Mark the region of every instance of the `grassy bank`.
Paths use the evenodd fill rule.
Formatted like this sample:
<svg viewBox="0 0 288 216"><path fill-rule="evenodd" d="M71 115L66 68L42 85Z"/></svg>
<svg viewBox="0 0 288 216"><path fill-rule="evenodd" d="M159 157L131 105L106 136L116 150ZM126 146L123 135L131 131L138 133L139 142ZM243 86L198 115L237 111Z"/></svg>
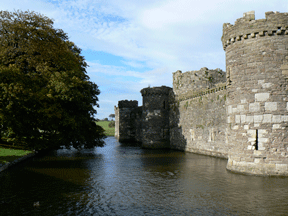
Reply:
<svg viewBox="0 0 288 216"><path fill-rule="evenodd" d="M22 157L27 154L32 153L32 151L26 150L22 150L5 148L0 146L0 165L3 164L14 161L15 160ZM115 132L115 127L111 128L108 126L110 122L111 121L100 121L96 123L98 124L96 125L102 126L105 131L106 136L114 136Z"/></svg>
<svg viewBox="0 0 288 216"><path fill-rule="evenodd" d="M10 162L22 157L22 156L26 155L30 153L32 153L32 151L26 150L21 150L11 149L0 147L0 164L4 164L8 162Z"/></svg>
<svg viewBox="0 0 288 216"><path fill-rule="evenodd" d="M102 127L105 131L106 136L114 136L115 134L115 127L111 128L108 126L110 122L111 121L98 121L97 124L98 125Z"/></svg>

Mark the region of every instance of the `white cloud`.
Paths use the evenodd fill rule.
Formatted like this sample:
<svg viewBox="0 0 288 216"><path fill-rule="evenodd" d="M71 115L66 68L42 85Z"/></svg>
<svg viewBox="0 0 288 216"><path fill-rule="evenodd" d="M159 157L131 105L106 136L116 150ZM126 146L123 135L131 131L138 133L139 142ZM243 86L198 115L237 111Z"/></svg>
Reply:
<svg viewBox="0 0 288 216"><path fill-rule="evenodd" d="M179 69L184 72L188 70L197 70L203 67L225 69L225 57L221 42L222 30L222 24L228 22L232 24L246 12L252 10L256 10L256 19L264 18L266 11L278 11L283 12L288 11L287 0L267 0L264 4L263 0L204 0L200 1L182 0L147 0L143 1L127 0L112 0L108 1L94 0L64 0L60 1L48 0L0 0L0 6L2 10L12 10L16 9L36 11L56 20L54 27L63 29L68 34L69 38L84 50L102 51L122 58L123 66L115 66L113 62L103 65L96 59L87 63L91 66L87 69L89 77L103 89L100 98L100 105L107 110L100 108L98 113L109 113L114 112L110 102L114 100L141 98L139 91L144 87L162 85L172 85L172 73ZM143 72L146 67L152 69ZM133 72L130 67L134 68Z"/></svg>

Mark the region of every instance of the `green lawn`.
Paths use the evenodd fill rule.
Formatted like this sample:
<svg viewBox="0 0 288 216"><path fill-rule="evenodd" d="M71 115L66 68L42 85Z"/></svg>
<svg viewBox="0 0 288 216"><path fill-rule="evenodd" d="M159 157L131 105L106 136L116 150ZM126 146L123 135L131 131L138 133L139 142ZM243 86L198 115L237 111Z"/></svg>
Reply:
<svg viewBox="0 0 288 216"><path fill-rule="evenodd" d="M108 126L110 122L111 121L99 121L95 123L98 123L96 124L102 127L105 131L105 135L108 136L114 136L115 134L115 127L111 128Z"/></svg>
<svg viewBox="0 0 288 216"><path fill-rule="evenodd" d="M0 147L0 162L1 164L5 164L5 163L13 161L21 157L30 153L32 153L32 151L26 150L21 150L11 149Z"/></svg>
<svg viewBox="0 0 288 216"><path fill-rule="evenodd" d="M20 150L5 148L0 146L0 164L5 164L5 163L13 161L21 157L30 153L32 153L32 151L26 150ZM115 127L111 128L108 126L110 122L111 121L99 121L98 120L97 125L100 125L105 131L106 136L114 136L115 132Z"/></svg>

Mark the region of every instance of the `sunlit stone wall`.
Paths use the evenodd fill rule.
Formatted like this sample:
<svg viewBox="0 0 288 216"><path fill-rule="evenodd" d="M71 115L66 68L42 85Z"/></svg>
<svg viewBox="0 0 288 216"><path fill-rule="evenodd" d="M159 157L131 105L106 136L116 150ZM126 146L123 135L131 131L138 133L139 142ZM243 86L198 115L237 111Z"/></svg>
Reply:
<svg viewBox="0 0 288 216"><path fill-rule="evenodd" d="M287 83L288 73L288 13L266 12L266 19L255 20L254 11L243 14L245 15L236 21L234 25L227 23L223 24L223 34L222 39L223 47L226 52L226 65L227 77L229 84L227 87L228 95L226 103L228 130L228 141L231 145L227 169L238 172L265 175L288 175L288 98L288 87Z"/></svg>
<svg viewBox="0 0 288 216"><path fill-rule="evenodd" d="M190 71L183 73L179 70L173 74L173 95L174 99L170 105L170 144L172 149L182 150L197 153L227 158L228 154L228 146L226 142L226 118L225 101L227 96L226 89L226 73L219 69L211 70L207 68L202 68L198 71Z"/></svg>

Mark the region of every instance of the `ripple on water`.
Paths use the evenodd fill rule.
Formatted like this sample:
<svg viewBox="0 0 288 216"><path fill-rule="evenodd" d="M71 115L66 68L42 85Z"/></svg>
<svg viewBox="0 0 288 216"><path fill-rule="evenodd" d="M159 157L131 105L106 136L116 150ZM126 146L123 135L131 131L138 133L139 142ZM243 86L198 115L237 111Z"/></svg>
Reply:
<svg viewBox="0 0 288 216"><path fill-rule="evenodd" d="M91 150L85 150L78 152L74 150L58 150L41 157L36 157L0 175L0 213L5 212L5 215L112 215L257 215L285 215L288 211L288 178L280 178L248 176L230 173L225 168L227 161L222 159L194 154L164 150L149 150L119 144L112 136L106 139L107 145L103 148L98 148ZM33 207L33 203L38 201L41 205L37 208Z"/></svg>

